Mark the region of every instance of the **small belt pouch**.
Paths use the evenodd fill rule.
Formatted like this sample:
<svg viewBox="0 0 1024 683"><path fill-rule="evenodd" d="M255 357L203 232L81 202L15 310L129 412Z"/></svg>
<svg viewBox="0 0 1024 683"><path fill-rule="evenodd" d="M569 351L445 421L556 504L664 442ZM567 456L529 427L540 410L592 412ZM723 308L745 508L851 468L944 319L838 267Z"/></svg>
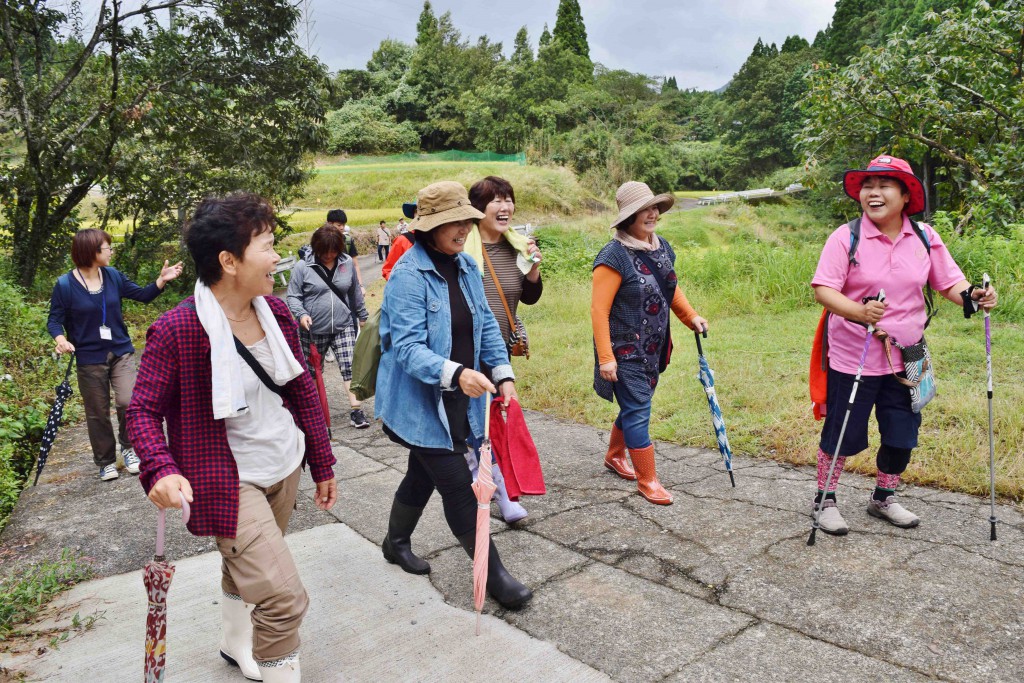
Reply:
<svg viewBox="0 0 1024 683"><path fill-rule="evenodd" d="M891 350L891 345L899 349L903 361L906 378L896 376L899 382L909 387L911 399L911 405L913 412L918 413L937 395L932 359L924 336L918 343L908 346L902 346L896 340L886 337L885 342L885 349L887 358L892 369Z"/></svg>

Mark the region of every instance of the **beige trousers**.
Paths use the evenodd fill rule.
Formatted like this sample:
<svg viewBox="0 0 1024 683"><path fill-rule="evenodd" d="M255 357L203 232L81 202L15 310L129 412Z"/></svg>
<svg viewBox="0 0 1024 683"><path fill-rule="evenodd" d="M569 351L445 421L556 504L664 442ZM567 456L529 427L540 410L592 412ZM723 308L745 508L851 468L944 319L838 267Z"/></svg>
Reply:
<svg viewBox="0 0 1024 683"><path fill-rule="evenodd" d="M253 654L256 661L273 661L287 656L299 649L299 627L308 608L308 596L301 582L293 559L284 539L284 533L295 504L301 469L297 469L279 483L265 488L242 482L239 488L239 520L235 538L217 537L216 541L222 557L222 588L225 593L238 595L247 603L255 605L252 615L253 629Z"/></svg>

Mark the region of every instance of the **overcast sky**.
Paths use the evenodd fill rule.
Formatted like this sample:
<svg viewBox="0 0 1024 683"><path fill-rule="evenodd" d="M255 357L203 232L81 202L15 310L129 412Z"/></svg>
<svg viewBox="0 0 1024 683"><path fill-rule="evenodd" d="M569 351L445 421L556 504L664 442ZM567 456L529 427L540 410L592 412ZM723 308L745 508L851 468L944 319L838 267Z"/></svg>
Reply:
<svg viewBox="0 0 1024 683"><path fill-rule="evenodd" d="M580 0L593 60L613 69L623 69L655 76L675 76L680 88L716 89L728 82L750 53L758 38L780 45L788 35L797 34L810 41L829 24L836 0ZM364 68L373 50L385 37L413 43L422 0L305 0L311 10L311 50L333 71L345 68ZM525 24L534 48L545 23L553 29L559 0L431 0L436 16L451 10L454 25L472 41L484 33L493 41L502 42L506 55L510 54L515 34Z"/></svg>

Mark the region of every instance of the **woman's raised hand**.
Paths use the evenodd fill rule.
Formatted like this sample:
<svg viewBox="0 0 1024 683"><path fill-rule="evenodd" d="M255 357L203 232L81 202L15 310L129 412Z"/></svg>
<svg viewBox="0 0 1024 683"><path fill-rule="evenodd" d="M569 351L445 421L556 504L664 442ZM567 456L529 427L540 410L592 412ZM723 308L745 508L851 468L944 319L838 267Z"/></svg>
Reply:
<svg viewBox="0 0 1024 683"><path fill-rule="evenodd" d="M494 385L489 381L485 375L479 372L468 368L464 368L459 377L459 385L462 391L471 398L476 398L484 394L485 392L496 393Z"/></svg>
<svg viewBox="0 0 1024 683"><path fill-rule="evenodd" d="M888 303L875 300L871 300L864 304L860 322L870 325L876 326L883 316Z"/></svg>
<svg viewBox="0 0 1024 683"><path fill-rule="evenodd" d="M164 265L156 282L157 286L162 289L167 283L177 278L182 273L183 265L180 261L173 265L169 265L169 261L165 260Z"/></svg>

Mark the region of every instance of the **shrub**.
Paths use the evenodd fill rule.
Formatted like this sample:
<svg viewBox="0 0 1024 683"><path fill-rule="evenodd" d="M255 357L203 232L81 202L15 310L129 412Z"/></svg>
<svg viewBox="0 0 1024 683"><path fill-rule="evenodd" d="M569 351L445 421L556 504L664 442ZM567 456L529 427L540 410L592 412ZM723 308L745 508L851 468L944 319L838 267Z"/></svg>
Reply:
<svg viewBox="0 0 1024 683"><path fill-rule="evenodd" d="M410 122L399 123L393 116L386 113L382 106L371 100L350 100L341 109L329 112L326 118L326 124L328 132L328 152L334 154L344 153L359 154L380 154L404 152L418 150L420 143L420 137Z"/></svg>

